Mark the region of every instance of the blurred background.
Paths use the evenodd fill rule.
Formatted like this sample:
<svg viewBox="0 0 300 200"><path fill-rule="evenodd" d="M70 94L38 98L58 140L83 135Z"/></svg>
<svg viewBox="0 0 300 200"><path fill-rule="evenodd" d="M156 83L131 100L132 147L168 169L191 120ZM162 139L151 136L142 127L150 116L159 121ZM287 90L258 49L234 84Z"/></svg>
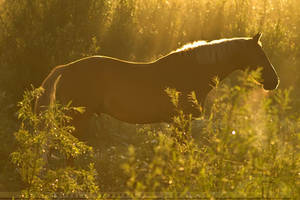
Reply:
<svg viewBox="0 0 300 200"><path fill-rule="evenodd" d="M46 0L0 0L0 142L0 190L7 191L15 189L15 184L19 181L9 161L9 155L15 147L13 134L18 128L19 124L16 113L17 109L17 102L21 100L24 90L31 88L31 84L37 88L53 67L70 62L83 57L93 55L104 55L132 61L152 61L189 42L200 40L211 40L223 38L253 36L258 32L263 32L262 42L263 48L276 69L281 80L279 88L283 89L293 87L291 91L292 113L298 113L300 104L300 90L296 88L300 83L299 77L300 73L300 0L294 0Z"/></svg>

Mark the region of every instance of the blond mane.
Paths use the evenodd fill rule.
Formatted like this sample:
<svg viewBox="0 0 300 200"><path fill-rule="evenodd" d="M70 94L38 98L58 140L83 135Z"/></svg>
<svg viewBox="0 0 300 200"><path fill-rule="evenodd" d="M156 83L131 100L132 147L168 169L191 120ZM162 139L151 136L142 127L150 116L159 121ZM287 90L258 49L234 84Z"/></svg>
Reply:
<svg viewBox="0 0 300 200"><path fill-rule="evenodd" d="M248 41L253 38L247 37L243 37L239 38L221 39L210 41L197 41L186 44L171 53L185 54L187 54L186 53L195 55L197 60L199 64L214 64L220 62L218 61L223 61L230 58L231 55L242 48L246 48L246 41Z"/></svg>

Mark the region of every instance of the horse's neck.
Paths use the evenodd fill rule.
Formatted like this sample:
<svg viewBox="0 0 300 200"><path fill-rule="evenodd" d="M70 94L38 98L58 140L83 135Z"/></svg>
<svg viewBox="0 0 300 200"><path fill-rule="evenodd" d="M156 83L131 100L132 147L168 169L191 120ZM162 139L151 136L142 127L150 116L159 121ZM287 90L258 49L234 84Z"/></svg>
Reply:
<svg viewBox="0 0 300 200"><path fill-rule="evenodd" d="M216 77L218 77L220 81L221 80L225 79L228 75L235 71L239 69L242 69L243 66L241 66L235 62L238 60L237 56L242 49L239 48L239 46L236 46L231 49L228 49L228 47L226 52L224 49L217 50L217 51L214 56L211 56L214 58L212 63L209 64L208 67L210 70L210 72L211 76ZM196 58L199 62L199 57L197 57Z"/></svg>
<svg viewBox="0 0 300 200"><path fill-rule="evenodd" d="M198 58L194 55L188 52L180 53L182 52L169 55L160 60L158 66L161 70L160 71L166 75L165 78L169 78L174 80L178 80L179 85L180 87L184 81L184 87L195 87L195 90L199 88L203 91L211 91L211 84L213 84L213 80L216 76L220 80L222 80L228 76L232 72L236 69L233 64L227 61L223 63L220 61L216 63L201 63Z"/></svg>
<svg viewBox="0 0 300 200"><path fill-rule="evenodd" d="M196 48L191 52L194 58L197 60L198 64L203 65L201 64L213 65L216 67L215 71L220 73L219 75L223 76L223 73L226 76L233 71L237 69L235 63L237 59L237 55L239 54L241 50L240 46L233 43L219 43L221 44L207 45L201 46ZM214 74L217 75L219 74Z"/></svg>

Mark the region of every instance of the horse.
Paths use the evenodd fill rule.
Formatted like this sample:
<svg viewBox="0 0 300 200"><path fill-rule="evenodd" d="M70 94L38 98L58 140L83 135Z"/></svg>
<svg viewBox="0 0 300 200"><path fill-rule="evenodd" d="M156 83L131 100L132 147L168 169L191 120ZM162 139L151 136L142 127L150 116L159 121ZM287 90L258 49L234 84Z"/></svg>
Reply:
<svg viewBox="0 0 300 200"><path fill-rule="evenodd" d="M215 40L209 42L201 41L190 43L152 62L133 62L105 56L94 56L88 57L63 65L55 67L43 81L41 87L45 89L42 96L36 100L35 107L35 112L40 113L44 106L48 106L56 100L63 104L72 101L73 106L83 106L87 109L84 114L78 114L73 116L73 124L76 130L76 136L83 138L87 122L94 113L105 113L121 121L134 124L141 124L167 122L172 121L173 116L176 115L176 110L165 90L167 88L174 88L180 92L180 99L181 109L185 112L197 116L199 111L194 108L188 95L194 90L198 102L203 103L208 93L212 90L213 78L217 77L222 80L231 73L236 70L255 69L262 66L262 79L258 80L265 90L272 90L276 89L279 83L279 78L275 70L262 48L261 37L261 32L252 37L246 37Z"/></svg>

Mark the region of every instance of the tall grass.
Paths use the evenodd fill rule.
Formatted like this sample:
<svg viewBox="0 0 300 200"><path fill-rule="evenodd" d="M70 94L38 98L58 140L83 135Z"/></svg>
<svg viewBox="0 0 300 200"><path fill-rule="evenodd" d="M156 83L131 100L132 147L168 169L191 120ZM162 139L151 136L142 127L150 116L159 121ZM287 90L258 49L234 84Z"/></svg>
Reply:
<svg viewBox="0 0 300 200"><path fill-rule="evenodd" d="M145 198L150 195L155 196L164 196L176 198L199 197L240 198L244 197L267 198L299 198L299 168L300 163L299 150L300 144L298 120L292 115L286 113L290 110L289 101L289 90L280 90L268 95L251 80L253 76L257 76L257 72L245 72L241 78L239 85L217 85L218 94L214 99L209 112L192 123L190 115L180 112L171 125L158 131L146 131L147 137L145 142L137 146L130 146L128 150L128 159L122 166L128 176L127 183L127 192L134 198ZM284 115L284 120L280 117Z"/></svg>
<svg viewBox="0 0 300 200"><path fill-rule="evenodd" d="M63 107L57 105L36 116L31 110L33 99L40 94L40 90L25 92L24 99L20 104L19 117L22 121L22 125L19 131L15 134L18 144L18 149L11 156L25 184L23 190L24 197L35 198L41 197L50 198L56 195L67 195L78 193L89 195L99 192L100 187L102 191L124 193L133 199L162 198L171 198L175 199L186 198L299 198L300 158L299 116L294 114L291 107L289 94L291 89L268 92L264 91L253 79L259 79L260 70L255 71L246 71L240 74L237 82L233 83L229 79L222 84L217 81L209 105L203 108L198 104L192 93L190 97L195 104L195 108L203 112L199 118L193 120L191 115L180 110L179 93L173 89L166 89L171 101L177 109L177 114L170 124L136 126L122 123L118 129L113 129L117 123L112 119L108 119L112 124L102 130L102 137L112 134L107 140L99 141L99 147L92 152L90 147L74 138L71 134L73 127L68 125L71 119L65 113L78 109L69 106ZM66 163L70 157L77 159L76 166L82 166L77 170ZM96 163L85 169L88 164L88 159L90 154L94 155ZM45 159L45 151L50 156ZM97 179L95 169L99 172ZM139 136L139 140L132 137Z"/></svg>
<svg viewBox="0 0 300 200"><path fill-rule="evenodd" d="M105 191L128 191L130 195L138 191L148 191L152 190L173 191L185 188L177 180L181 180L188 185L186 191L203 191L205 195L212 195L213 190L222 196L224 192L231 192L237 196L250 194L264 196L299 196L296 189L299 185L299 126L299 66L300 61L299 50L300 4L298 0L149 0L88 0L84 1L72 0L67 1L53 0L44 1L32 0L7 0L0 3L0 138L2 142L0 149L0 190L12 190L24 188L9 160L9 154L14 151L17 144L12 133L18 131L20 123L17 118L17 102L21 101L23 92L31 84L38 86L54 66L62 64L90 55L99 54L137 61L153 60L188 42L196 40L210 40L225 37L252 36L259 31L263 32L263 47L277 71L281 80L280 90L266 94L254 85L244 73L238 81L236 74L219 85L209 97L202 118L191 122L188 116L183 115L169 129L166 125L136 126L119 122L107 116L94 116L91 120L100 145L94 150L98 160L95 166L99 174L99 185ZM136 184L131 184L130 179L135 176ZM131 144L130 155L124 154ZM136 129L142 129L144 133L136 133ZM171 162L157 162L163 158ZM185 135L177 136L184 129ZM136 167L127 169L125 164ZM191 133L194 139L189 140ZM188 181L187 172L191 175ZM290 91L290 86L296 88ZM181 128L183 122L185 129Z"/></svg>

